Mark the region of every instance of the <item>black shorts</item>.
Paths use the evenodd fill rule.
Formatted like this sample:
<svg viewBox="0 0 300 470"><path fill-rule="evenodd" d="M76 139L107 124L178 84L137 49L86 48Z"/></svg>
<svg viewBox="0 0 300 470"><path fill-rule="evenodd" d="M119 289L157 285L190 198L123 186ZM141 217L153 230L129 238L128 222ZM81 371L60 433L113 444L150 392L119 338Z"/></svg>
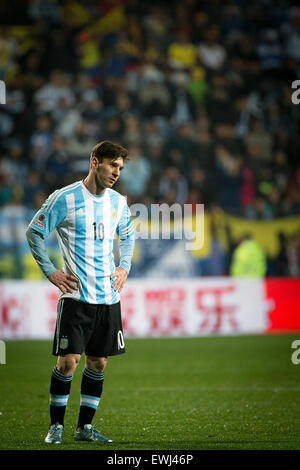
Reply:
<svg viewBox="0 0 300 470"><path fill-rule="evenodd" d="M120 302L110 305L100 305L90 304L68 298L63 298L58 303L56 327L55 331L52 354L55 356L64 356L68 354L82 354L83 351L87 355L97 357L104 357L121 354L125 352L124 340L122 326Z"/></svg>

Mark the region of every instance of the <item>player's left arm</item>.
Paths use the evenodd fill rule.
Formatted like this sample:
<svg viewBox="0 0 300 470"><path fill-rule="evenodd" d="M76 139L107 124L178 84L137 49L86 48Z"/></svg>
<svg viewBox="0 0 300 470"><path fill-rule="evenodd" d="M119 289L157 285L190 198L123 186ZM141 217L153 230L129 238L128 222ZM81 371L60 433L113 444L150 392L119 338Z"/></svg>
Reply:
<svg viewBox="0 0 300 470"><path fill-rule="evenodd" d="M133 255L134 247L134 229L130 217L130 212L127 203L123 210L122 216L118 225L117 229L117 233L119 236L119 245L120 259L119 266L115 270L111 277L114 281L112 285L114 287L115 291L120 293L123 288L129 274L131 266L131 260Z"/></svg>

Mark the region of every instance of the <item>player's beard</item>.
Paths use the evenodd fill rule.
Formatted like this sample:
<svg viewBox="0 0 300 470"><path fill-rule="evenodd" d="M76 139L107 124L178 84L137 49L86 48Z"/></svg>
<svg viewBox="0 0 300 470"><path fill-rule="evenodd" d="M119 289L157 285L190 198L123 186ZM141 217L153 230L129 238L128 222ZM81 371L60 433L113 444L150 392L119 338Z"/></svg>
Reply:
<svg viewBox="0 0 300 470"><path fill-rule="evenodd" d="M95 178L95 179L97 190L102 190L108 188L109 188L115 184L115 180L113 183L110 181L110 178L114 179L113 177L109 177L109 176L102 178L104 177L100 178L96 173ZM106 180L107 182L107 183L105 182Z"/></svg>

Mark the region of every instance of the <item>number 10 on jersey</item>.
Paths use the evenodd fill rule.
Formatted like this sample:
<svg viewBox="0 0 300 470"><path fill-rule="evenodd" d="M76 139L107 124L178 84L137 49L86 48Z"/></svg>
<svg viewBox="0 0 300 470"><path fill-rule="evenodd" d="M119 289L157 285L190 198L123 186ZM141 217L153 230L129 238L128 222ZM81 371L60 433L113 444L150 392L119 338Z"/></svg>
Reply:
<svg viewBox="0 0 300 470"><path fill-rule="evenodd" d="M101 222L97 224L96 222L93 222L94 232L94 240L98 240L96 239L103 241L104 237L104 224Z"/></svg>

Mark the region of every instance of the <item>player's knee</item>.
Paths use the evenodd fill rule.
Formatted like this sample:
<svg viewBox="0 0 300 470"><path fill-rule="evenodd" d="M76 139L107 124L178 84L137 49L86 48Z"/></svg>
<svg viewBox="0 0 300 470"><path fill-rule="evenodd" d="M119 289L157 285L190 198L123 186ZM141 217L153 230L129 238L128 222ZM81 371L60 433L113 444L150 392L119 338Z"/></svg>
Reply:
<svg viewBox="0 0 300 470"><path fill-rule="evenodd" d="M75 370L80 360L80 355L76 355L70 354L63 357L60 357L58 363L57 367L60 372L66 375L72 374Z"/></svg>
<svg viewBox="0 0 300 470"><path fill-rule="evenodd" d="M86 357L86 367L99 373L103 372L107 364L107 358L105 357L101 357L97 358L93 357L94 358L88 357Z"/></svg>

